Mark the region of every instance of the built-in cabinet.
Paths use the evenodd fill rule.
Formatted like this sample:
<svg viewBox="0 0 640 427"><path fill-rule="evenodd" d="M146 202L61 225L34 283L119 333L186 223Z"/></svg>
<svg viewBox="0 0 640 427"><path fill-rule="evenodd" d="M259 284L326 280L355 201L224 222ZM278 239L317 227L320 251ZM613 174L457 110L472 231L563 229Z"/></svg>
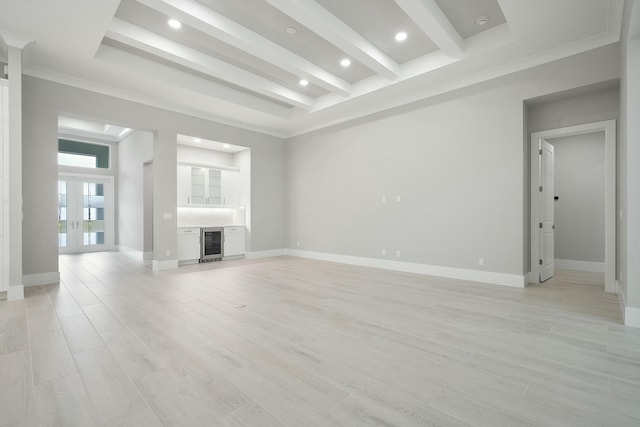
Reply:
<svg viewBox="0 0 640 427"><path fill-rule="evenodd" d="M245 228L238 226L224 226L224 244L223 259L235 258L244 256L245 252Z"/></svg>
<svg viewBox="0 0 640 427"><path fill-rule="evenodd" d="M0 292L8 291L9 281L9 262L8 233L9 229L7 209L9 205L8 200L9 195L7 185L8 163L7 165L9 141L9 119L8 115L9 111L8 98L9 97L7 80L0 78L0 200L3 204L0 208Z"/></svg>
<svg viewBox="0 0 640 427"><path fill-rule="evenodd" d="M177 230L177 257L180 264L196 263L200 259L201 253L201 229L198 227L179 227ZM223 226L223 259L227 259L242 258L245 253L245 226Z"/></svg>
<svg viewBox="0 0 640 427"><path fill-rule="evenodd" d="M179 263L197 262L200 257L200 227L180 227L177 231L177 256Z"/></svg>
<svg viewBox="0 0 640 427"><path fill-rule="evenodd" d="M238 205L237 187L238 175L238 170L215 168L195 165L177 164L177 202L178 206L198 206L202 207L213 206L228 206L232 207Z"/></svg>

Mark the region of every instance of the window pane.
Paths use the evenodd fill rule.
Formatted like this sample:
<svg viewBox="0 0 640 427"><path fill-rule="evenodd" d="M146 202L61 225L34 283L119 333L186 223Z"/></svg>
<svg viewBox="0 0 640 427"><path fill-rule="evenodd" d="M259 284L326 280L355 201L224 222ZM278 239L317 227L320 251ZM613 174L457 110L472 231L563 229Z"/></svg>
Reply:
<svg viewBox="0 0 640 427"><path fill-rule="evenodd" d="M73 164L68 166L77 166L89 168L101 168L108 169L109 165L110 149L109 145L84 142L64 139L58 139L58 152L72 155L73 156L86 156L92 159L90 165L86 164L77 165Z"/></svg>
<svg viewBox="0 0 640 427"><path fill-rule="evenodd" d="M59 247L67 247L67 181L58 181L58 207Z"/></svg>
<svg viewBox="0 0 640 427"><path fill-rule="evenodd" d="M96 156L80 154L64 153L58 152L58 165L67 166L71 166L89 168L97 168L97 160Z"/></svg>

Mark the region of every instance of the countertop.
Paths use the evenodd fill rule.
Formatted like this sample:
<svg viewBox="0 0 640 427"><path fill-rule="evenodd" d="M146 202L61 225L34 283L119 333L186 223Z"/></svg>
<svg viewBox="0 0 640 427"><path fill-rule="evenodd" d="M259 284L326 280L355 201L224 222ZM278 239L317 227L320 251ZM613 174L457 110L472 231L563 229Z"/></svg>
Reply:
<svg viewBox="0 0 640 427"><path fill-rule="evenodd" d="M246 225L230 224L221 224L223 225L217 224L210 224L202 225L204 224L201 224L197 225L181 225L176 228L199 228L220 227L240 227L244 228L245 226Z"/></svg>

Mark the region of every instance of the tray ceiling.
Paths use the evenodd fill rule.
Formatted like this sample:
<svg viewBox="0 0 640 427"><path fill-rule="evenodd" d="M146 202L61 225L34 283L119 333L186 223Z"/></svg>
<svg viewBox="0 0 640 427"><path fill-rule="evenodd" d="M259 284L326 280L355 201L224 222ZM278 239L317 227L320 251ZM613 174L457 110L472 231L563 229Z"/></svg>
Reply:
<svg viewBox="0 0 640 427"><path fill-rule="evenodd" d="M109 93L166 108L282 136L294 135L421 99L517 69L542 63L561 57L619 41L623 0L273 0L68 0L62 3L43 0L0 0L0 35L18 34L34 41L24 73ZM171 18L182 23L178 30L167 24ZM399 31L408 35L401 43L394 38ZM348 67L340 65L344 59L351 61Z"/></svg>

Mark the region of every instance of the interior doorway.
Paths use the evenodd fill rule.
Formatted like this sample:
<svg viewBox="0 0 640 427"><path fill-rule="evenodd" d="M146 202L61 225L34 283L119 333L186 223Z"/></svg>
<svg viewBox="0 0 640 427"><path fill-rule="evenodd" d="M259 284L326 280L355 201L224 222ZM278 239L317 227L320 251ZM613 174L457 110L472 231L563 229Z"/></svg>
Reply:
<svg viewBox="0 0 640 427"><path fill-rule="evenodd" d="M604 190L604 258L605 290L612 293L616 293L615 276L615 182L616 124L614 120L599 122L531 133L531 252L529 283L538 283L553 276L554 265L544 261L554 257L555 247L549 237L549 232L553 238L555 223L553 204L553 171L549 171L548 162L544 155L544 146L554 139L596 133L604 133L604 165L605 169Z"/></svg>

